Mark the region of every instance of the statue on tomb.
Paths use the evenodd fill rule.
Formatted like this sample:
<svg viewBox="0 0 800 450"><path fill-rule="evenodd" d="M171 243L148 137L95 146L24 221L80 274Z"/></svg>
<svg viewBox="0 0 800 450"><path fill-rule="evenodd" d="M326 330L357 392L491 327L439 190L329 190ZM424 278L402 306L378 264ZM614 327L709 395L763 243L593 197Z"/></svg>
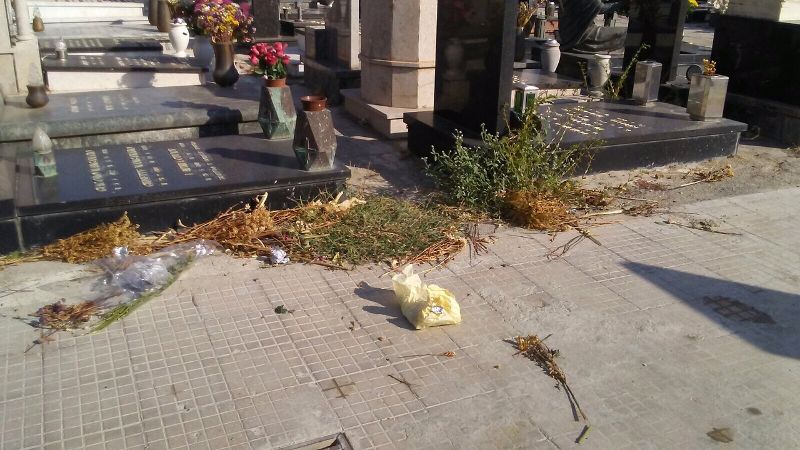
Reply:
<svg viewBox="0 0 800 450"><path fill-rule="evenodd" d="M560 0L559 21L559 40L562 51L570 51L582 53L593 53L613 51L622 48L625 42L627 28L621 27L611 27L599 26L595 24L595 19L599 14L610 15L623 7L623 1L612 1L604 2L600 0Z"/></svg>

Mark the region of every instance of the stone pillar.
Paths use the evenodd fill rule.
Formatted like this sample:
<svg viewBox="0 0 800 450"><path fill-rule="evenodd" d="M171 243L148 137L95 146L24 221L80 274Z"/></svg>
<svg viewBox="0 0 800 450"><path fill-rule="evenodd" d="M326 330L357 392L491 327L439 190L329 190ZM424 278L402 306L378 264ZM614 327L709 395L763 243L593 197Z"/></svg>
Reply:
<svg viewBox="0 0 800 450"><path fill-rule="evenodd" d="M15 10L17 22L17 40L22 41L32 40L36 38L33 32L27 4L27 0L15 0Z"/></svg>
<svg viewBox="0 0 800 450"><path fill-rule="evenodd" d="M349 69L356 70L360 68L360 64L359 55L361 47L360 29L359 0L336 0L326 18L326 28L333 35L329 37L333 41L331 46L334 53L331 59L336 61L340 65Z"/></svg>
<svg viewBox="0 0 800 450"><path fill-rule="evenodd" d="M417 109L432 108L434 99L436 46L437 0L369 0L362 5L364 18L361 57L362 73L361 96L367 103L386 106Z"/></svg>

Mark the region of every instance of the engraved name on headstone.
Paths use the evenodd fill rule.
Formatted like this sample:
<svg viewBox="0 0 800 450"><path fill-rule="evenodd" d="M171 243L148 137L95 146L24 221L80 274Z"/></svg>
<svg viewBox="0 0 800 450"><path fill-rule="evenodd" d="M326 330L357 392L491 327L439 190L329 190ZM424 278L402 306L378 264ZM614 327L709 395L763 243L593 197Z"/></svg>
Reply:
<svg viewBox="0 0 800 450"><path fill-rule="evenodd" d="M643 123L637 122L608 113L589 109L582 107L576 107L566 110L556 111L550 110L546 111L544 115L554 127L560 131L565 132L572 132L587 136L597 135L610 132L615 133L621 131L628 133L646 126Z"/></svg>
<svg viewBox="0 0 800 450"><path fill-rule="evenodd" d="M219 181L223 181L227 178L218 167L214 164L212 159L204 152L200 148L196 141L190 141L188 145L183 142L178 142L176 147L168 148L168 152L177 165L183 175L187 176L198 175L205 181L212 181L216 178Z"/></svg>
<svg viewBox="0 0 800 450"><path fill-rule="evenodd" d="M102 149L86 149L85 153L95 191L100 192L117 192L123 190L118 176L119 174L107 149Z"/></svg>

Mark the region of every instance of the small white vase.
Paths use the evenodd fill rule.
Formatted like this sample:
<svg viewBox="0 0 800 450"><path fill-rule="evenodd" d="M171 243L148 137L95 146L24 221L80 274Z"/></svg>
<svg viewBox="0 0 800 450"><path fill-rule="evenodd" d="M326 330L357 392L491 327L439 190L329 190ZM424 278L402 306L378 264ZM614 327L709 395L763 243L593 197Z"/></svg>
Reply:
<svg viewBox="0 0 800 450"><path fill-rule="evenodd" d="M606 85L609 79L611 70L611 55L605 54L596 54L593 61L588 64L588 68L590 83L591 88L601 88Z"/></svg>
<svg viewBox="0 0 800 450"><path fill-rule="evenodd" d="M194 57L197 63L202 67L208 67L211 63L214 57L213 47L211 45L209 38L205 36L195 36L193 42Z"/></svg>
<svg viewBox="0 0 800 450"><path fill-rule="evenodd" d="M559 63L561 54L560 53L560 45L555 39L548 39L543 45L540 56L540 61L542 70L552 73L555 73Z"/></svg>
<svg viewBox="0 0 800 450"><path fill-rule="evenodd" d="M172 23L168 33L171 44L176 53L175 56L182 58L187 57L186 50L188 47L190 38L186 23Z"/></svg>

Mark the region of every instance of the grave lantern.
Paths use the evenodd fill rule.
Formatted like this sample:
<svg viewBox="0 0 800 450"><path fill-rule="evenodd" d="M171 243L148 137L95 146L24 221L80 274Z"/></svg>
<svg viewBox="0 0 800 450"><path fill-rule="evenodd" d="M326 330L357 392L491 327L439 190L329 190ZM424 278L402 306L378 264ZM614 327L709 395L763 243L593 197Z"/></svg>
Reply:
<svg viewBox="0 0 800 450"><path fill-rule="evenodd" d="M56 43L55 46L55 50L57 58L57 59L62 60L66 60L67 54L67 46L62 36Z"/></svg>
<svg viewBox="0 0 800 450"><path fill-rule="evenodd" d="M632 93L632 97L635 102L644 105L658 100L658 96L661 79L662 64L655 61L640 61L636 63L633 89Z"/></svg>
<svg viewBox="0 0 800 450"><path fill-rule="evenodd" d="M53 145L51 140L41 127L37 125L33 133L31 147L32 147L35 173L35 176L49 178L57 175L56 163L52 149Z"/></svg>
<svg viewBox="0 0 800 450"><path fill-rule="evenodd" d="M513 85L511 102L513 110L520 114L523 114L529 105L535 104L536 97L539 92L539 88L535 86L527 84L523 82L518 82Z"/></svg>

